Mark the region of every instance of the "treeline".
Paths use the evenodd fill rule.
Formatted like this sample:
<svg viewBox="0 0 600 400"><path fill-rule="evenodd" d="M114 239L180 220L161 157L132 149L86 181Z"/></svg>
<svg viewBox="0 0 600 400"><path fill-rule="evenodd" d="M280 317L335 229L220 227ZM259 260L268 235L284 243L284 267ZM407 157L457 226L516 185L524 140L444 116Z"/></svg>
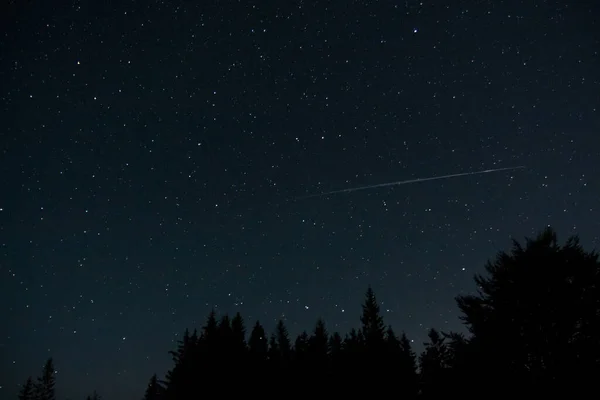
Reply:
<svg viewBox="0 0 600 400"><path fill-rule="evenodd" d="M223 396L239 394L325 396L358 396L389 395L404 399L431 399L452 395L470 398L522 395L534 396L583 393L587 396L598 392L594 379L600 369L600 265L597 252L585 252L575 236L560 246L554 230L546 229L536 239L527 239L524 246L514 240L511 252L502 252L486 265L486 276L476 274L477 293L456 297L468 335L430 330L423 352L417 357L407 336L384 323L374 291L368 287L363 305L360 328L343 335L328 331L324 321L319 319L313 328L291 339L283 320L269 336L258 320L247 333L242 315L217 317L213 310L200 330L187 331L172 354L173 366L162 381L155 375L151 378L144 396L146 400L197 399L210 393ZM55 400L52 368L50 359L42 375L35 384L30 378L21 391L20 400Z"/></svg>

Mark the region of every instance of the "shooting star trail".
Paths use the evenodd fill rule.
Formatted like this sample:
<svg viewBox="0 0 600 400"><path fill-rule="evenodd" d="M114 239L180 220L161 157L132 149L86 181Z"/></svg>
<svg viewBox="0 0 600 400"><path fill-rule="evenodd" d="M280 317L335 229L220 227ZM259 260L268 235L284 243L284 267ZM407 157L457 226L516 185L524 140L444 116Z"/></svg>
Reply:
<svg viewBox="0 0 600 400"><path fill-rule="evenodd" d="M409 180L399 181L366 186L356 187L333 191L302 196L295 198L295 200L299 200L309 198L318 197L335 194L352 192L357 191L385 187L396 186L429 181L453 178L474 175L491 173L496 172L513 170L526 168L523 166L518 166L516 167L510 167L494 169L489 169L481 171L469 172L438 176L423 178L417 178Z"/></svg>

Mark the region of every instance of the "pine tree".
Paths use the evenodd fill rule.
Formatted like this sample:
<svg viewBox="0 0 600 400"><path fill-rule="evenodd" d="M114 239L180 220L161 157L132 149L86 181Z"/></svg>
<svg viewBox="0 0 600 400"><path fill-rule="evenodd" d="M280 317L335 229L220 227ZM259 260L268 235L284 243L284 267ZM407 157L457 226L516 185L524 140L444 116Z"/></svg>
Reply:
<svg viewBox="0 0 600 400"><path fill-rule="evenodd" d="M329 347L331 356L333 359L339 356L340 352L342 351L343 341L341 335L337 332L335 332L330 336L329 341Z"/></svg>
<svg viewBox="0 0 600 400"><path fill-rule="evenodd" d="M208 346L212 347L218 338L218 324L214 308L209 314L205 325L203 328L203 335L202 335Z"/></svg>
<svg viewBox="0 0 600 400"><path fill-rule="evenodd" d="M399 357L400 371L399 375L401 376L403 381L402 388L403 388L401 397L407 399L413 399L417 397L419 390L419 378L417 372L417 358L412 348L411 343L404 332L403 332L399 340L400 350L401 351Z"/></svg>
<svg viewBox="0 0 600 400"><path fill-rule="evenodd" d="M280 319L277 324L276 329L276 335L277 343L280 354L281 360L287 363L291 357L291 343L287 329L284 324L283 320Z"/></svg>
<svg viewBox="0 0 600 400"><path fill-rule="evenodd" d="M323 319L319 318L316 324L312 335L309 340L308 347L308 353L311 364L321 373L328 368L329 338L327 330Z"/></svg>
<svg viewBox="0 0 600 400"><path fill-rule="evenodd" d="M174 363L174 367L167 372L165 380L166 390L170 398L177 398L188 391L189 387L193 381L193 377L195 374L195 357L198 347L197 333L190 335L189 330L186 329L181 340L178 341L178 347L176 351L170 351Z"/></svg>
<svg viewBox="0 0 600 400"><path fill-rule="evenodd" d="M439 398L447 389L447 385L448 351L445 342L445 338L436 330L432 328L428 331L429 342L424 343L425 348L420 357L420 363L422 392L425 399Z"/></svg>
<svg viewBox="0 0 600 400"><path fill-rule="evenodd" d="M393 329L391 324L386 331L385 340L387 353L394 359L396 359L400 353L401 349L400 342Z"/></svg>
<svg viewBox="0 0 600 400"><path fill-rule="evenodd" d="M281 362L281 352L278 345L277 339L277 335L274 333L272 333L269 339L268 350L268 359L271 366L275 371L279 371L279 369Z"/></svg>
<svg viewBox="0 0 600 400"><path fill-rule="evenodd" d="M144 400L161 400L164 390L164 388L160 384L155 373L151 378L145 393Z"/></svg>
<svg viewBox="0 0 600 400"><path fill-rule="evenodd" d="M245 338L246 334L244 323L243 319L239 311L232 320L231 324L232 334L232 345L236 352L237 353L245 353L247 347Z"/></svg>
<svg viewBox="0 0 600 400"><path fill-rule="evenodd" d="M35 386L35 400L55 400L55 370L52 358L49 358L45 364L42 372L42 376L38 380L37 384Z"/></svg>
<svg viewBox="0 0 600 400"><path fill-rule="evenodd" d="M296 361L304 361L308 348L309 337L306 331L304 331L298 335L295 341L294 348L295 357Z"/></svg>
<svg viewBox="0 0 600 400"><path fill-rule="evenodd" d="M369 285L365 297L365 301L362 307L363 311L361 318L362 326L362 332L365 338L366 345L372 349L380 348L384 340L386 327L380 314L380 308L373 290Z"/></svg>
<svg viewBox="0 0 600 400"><path fill-rule="evenodd" d="M217 330L217 347L218 355L216 356L216 360L223 368L229 362L233 354L232 349L233 335L231 326L231 322L228 315L224 315L221 319L218 325Z"/></svg>
<svg viewBox="0 0 600 400"><path fill-rule="evenodd" d="M18 397L19 400L34 400L34 389L35 389L33 380L31 376L30 376L22 386L20 391Z"/></svg>
<svg viewBox="0 0 600 400"><path fill-rule="evenodd" d="M344 360L343 341L341 336L338 332L334 332L329 339L329 355L331 368L332 378L332 385L334 385L338 377L341 378L345 377L344 370Z"/></svg>
<svg viewBox="0 0 600 400"><path fill-rule="evenodd" d="M269 348L267 336L265 331L259 321L256 322L251 332L248 344L249 353L252 363L259 364L267 359Z"/></svg>
<svg viewBox="0 0 600 400"><path fill-rule="evenodd" d="M89 395L87 396L87 400L101 400L102 398L97 392L95 389L91 396Z"/></svg>

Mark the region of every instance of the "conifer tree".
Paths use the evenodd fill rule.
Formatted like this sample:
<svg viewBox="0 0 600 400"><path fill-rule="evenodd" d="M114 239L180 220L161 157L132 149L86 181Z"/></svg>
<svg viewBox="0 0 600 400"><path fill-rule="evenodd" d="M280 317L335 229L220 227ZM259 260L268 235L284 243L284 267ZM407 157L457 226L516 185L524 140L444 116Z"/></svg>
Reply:
<svg viewBox="0 0 600 400"><path fill-rule="evenodd" d="M228 362L232 355L232 349L233 351L232 343L233 335L231 327L231 323L228 315L224 315L221 319L218 325L217 332L217 352L216 359L217 363L223 366Z"/></svg>
<svg viewBox="0 0 600 400"><path fill-rule="evenodd" d="M305 360L305 357L308 349L309 337L306 331L304 331L298 335L295 341L294 348L295 358L297 361L301 361Z"/></svg>
<svg viewBox="0 0 600 400"><path fill-rule="evenodd" d="M213 309L209 314L206 323L203 327L203 333L202 335L208 347L213 347L218 338L218 324L215 310Z"/></svg>
<svg viewBox="0 0 600 400"><path fill-rule="evenodd" d="M150 380L144 396L144 400L160 400L164 391L164 389L160 384L155 373Z"/></svg>
<svg viewBox="0 0 600 400"><path fill-rule="evenodd" d="M281 359L285 362L289 361L291 357L291 343L287 329L284 324L283 320L280 319L277 324L276 329L276 334L277 344L280 354Z"/></svg>
<svg viewBox="0 0 600 400"><path fill-rule="evenodd" d="M309 339L308 352L311 364L321 372L328 367L329 339L324 320L319 318L315 326L313 333Z"/></svg>
<svg viewBox="0 0 600 400"><path fill-rule="evenodd" d="M400 351L399 359L400 369L399 375L403 378L402 390L401 392L402 398L409 399L413 399L417 397L419 390L419 377L417 373L417 358L415 353L412 348L411 343L403 331L399 341Z"/></svg>
<svg viewBox="0 0 600 400"><path fill-rule="evenodd" d="M245 328L244 321L239 311L234 317L231 322L232 336L232 345L236 353L245 353L246 349L246 339L245 341L246 333Z"/></svg>
<svg viewBox="0 0 600 400"><path fill-rule="evenodd" d="M87 396L87 400L101 400L102 398L97 392L95 389L92 394Z"/></svg>
<svg viewBox="0 0 600 400"><path fill-rule="evenodd" d="M371 287L369 285L365 297L365 301L362 307L363 312L361 317L362 327L361 331L364 336L365 342L369 352L374 354L383 350L383 346L385 335L385 326L375 294Z"/></svg>
<svg viewBox="0 0 600 400"><path fill-rule="evenodd" d="M278 344L277 339L277 335L274 333L272 333L269 339L268 350L268 358L270 365L274 368L278 368L281 363L281 353Z"/></svg>
<svg viewBox="0 0 600 400"><path fill-rule="evenodd" d="M337 358L342 350L343 342L341 335L339 333L339 332L335 332L330 336L329 341L329 347L330 353L332 358Z"/></svg>
<svg viewBox="0 0 600 400"><path fill-rule="evenodd" d="M343 345L343 341L341 336L338 332L334 332L330 337L328 346L329 352L330 365L333 381L337 381L336 377L343 377L344 360Z"/></svg>
<svg viewBox="0 0 600 400"><path fill-rule="evenodd" d="M33 380L31 376L30 376L22 386L19 393L18 398L20 400L35 400L34 397L34 389L35 389Z"/></svg>
<svg viewBox="0 0 600 400"><path fill-rule="evenodd" d="M170 351L174 364L173 368L167 372L165 380L166 388L168 394L170 398L177 398L187 391L194 374L194 355L197 350L198 343L196 334L191 336L187 328L181 340L178 341L178 347L176 351Z"/></svg>
<svg viewBox="0 0 600 400"><path fill-rule="evenodd" d="M386 349L388 354L394 359L396 359L400 353L401 349L400 342L393 329L391 325L389 325L385 336Z"/></svg>
<svg viewBox="0 0 600 400"><path fill-rule="evenodd" d="M249 353L251 360L251 362L259 364L267 359L269 348L267 336L265 331L259 321L256 322L251 332L248 344Z"/></svg>
<svg viewBox="0 0 600 400"><path fill-rule="evenodd" d="M424 343L425 348L420 357L421 383L421 387L424 398L437 398L442 395L447 388L446 376L448 365L448 354L447 347L445 343L445 338L436 330L432 328L428 331L429 342Z"/></svg>
<svg viewBox="0 0 600 400"><path fill-rule="evenodd" d="M38 382L35 386L35 400L55 400L55 370L52 358L49 358L45 364L42 372L42 376L38 378Z"/></svg>

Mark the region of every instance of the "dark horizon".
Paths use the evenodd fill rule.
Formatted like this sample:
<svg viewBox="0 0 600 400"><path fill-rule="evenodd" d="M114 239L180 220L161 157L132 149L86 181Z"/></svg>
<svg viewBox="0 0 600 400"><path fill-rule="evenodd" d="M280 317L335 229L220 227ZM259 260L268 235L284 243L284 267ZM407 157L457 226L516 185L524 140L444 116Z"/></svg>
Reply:
<svg viewBox="0 0 600 400"><path fill-rule="evenodd" d="M600 257L597 251L585 251L576 235L560 243L554 230L546 228L533 238L526 238L524 242L514 241L510 251L499 253L485 265L485 274L475 274L476 293L456 296L455 300L467 332L440 331L433 328L428 329L428 340L419 352L404 331L397 332L382 316L380 302L370 285L365 292L359 326L346 333L328 330L326 321L319 317L312 329L305 329L294 338L281 318L270 334L258 320L248 324L239 312L232 316L219 314L212 309L201 327L186 328L176 347L170 351L172 366L164 375L154 372L148 383L143 400L178 400L199 398L217 383L228 381L227 393L235 396L264 389L266 379L272 381L276 388L295 387L295 395L334 394L344 396L367 390L372 395L394 394L403 399L433 400L445 395L470 399L480 398L484 387L496 386L494 395L548 395L568 387L571 393L588 393L596 389L588 374L600 367L600 295L597 289L600 282ZM49 357L39 377L30 376L21 387L18 400L57 400L57 378L55 361ZM102 400L102 396L96 387L86 400Z"/></svg>
<svg viewBox="0 0 600 400"><path fill-rule="evenodd" d="M137 399L153 373L162 374L171 367L170 354L186 327L201 327L210 309L233 316L239 310L247 324L259 319L269 333L282 318L292 338L322 317L330 331L345 333L355 326L366 286L372 285L386 323L407 334L419 353L431 327L443 331L464 331L454 297L474 291L472 278L496 252L510 249L511 240L534 236L549 225L564 239L578 233L585 249L600 248L600 170L596 167L600 154L600 38L598 2L496 1L459 2L451 1L222 1L47 2L4 1L0 7L0 149L0 300L3 318L0 349L0 398L12 398L27 376L40 374L45 361L53 356L61 395L83 400L95 388L107 400ZM528 168L447 179L290 201L303 196L377 184L523 165Z"/></svg>

